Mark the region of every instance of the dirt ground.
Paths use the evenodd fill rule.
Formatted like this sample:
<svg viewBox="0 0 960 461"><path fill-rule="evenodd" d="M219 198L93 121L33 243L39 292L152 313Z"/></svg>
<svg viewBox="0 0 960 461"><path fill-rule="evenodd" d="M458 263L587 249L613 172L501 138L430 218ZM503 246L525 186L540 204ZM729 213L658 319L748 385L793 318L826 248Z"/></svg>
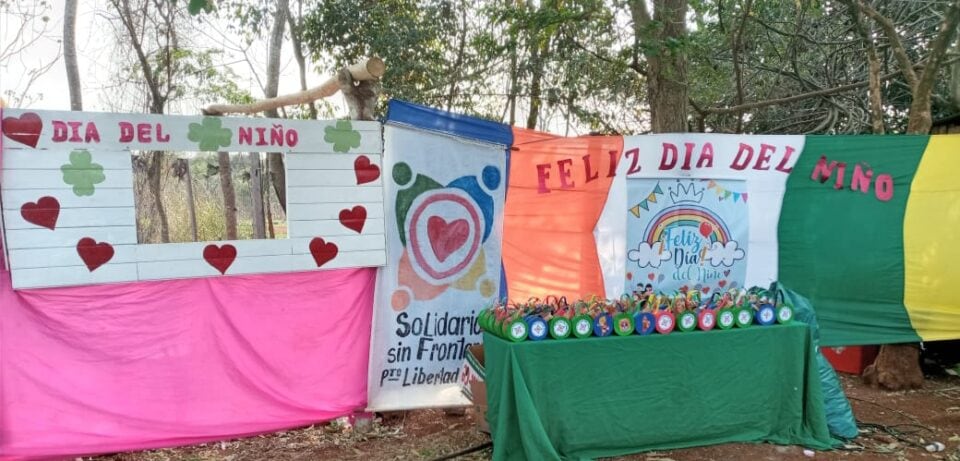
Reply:
<svg viewBox="0 0 960 461"><path fill-rule="evenodd" d="M319 460L437 460L462 451L480 447L477 451L454 458L460 460L490 460L489 437L476 429L472 412L459 416L446 415L442 410L421 410L384 421L378 419L365 431L358 430L345 421L243 439L187 447L103 456L89 459L99 461L170 461ZM842 375L843 385L854 409L861 435L841 449L813 454L813 460L960 460L960 377L945 375L929 376L923 389L903 392L886 392L865 387L857 376ZM643 453L615 459L654 461L733 460L808 460L801 447L764 444L729 444L689 449ZM943 443L947 449L934 453L927 452L923 447L935 441Z"/></svg>

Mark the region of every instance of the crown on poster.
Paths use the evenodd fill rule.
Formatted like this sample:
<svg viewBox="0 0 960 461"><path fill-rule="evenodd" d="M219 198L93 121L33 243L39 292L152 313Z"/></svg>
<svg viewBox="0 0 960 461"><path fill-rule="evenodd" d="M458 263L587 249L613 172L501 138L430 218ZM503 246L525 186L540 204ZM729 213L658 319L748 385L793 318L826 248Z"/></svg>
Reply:
<svg viewBox="0 0 960 461"><path fill-rule="evenodd" d="M676 185L676 190L672 187L668 187L668 194L672 202L676 204L683 203L699 203L702 201L705 188L699 188L692 182L685 183L678 181Z"/></svg>

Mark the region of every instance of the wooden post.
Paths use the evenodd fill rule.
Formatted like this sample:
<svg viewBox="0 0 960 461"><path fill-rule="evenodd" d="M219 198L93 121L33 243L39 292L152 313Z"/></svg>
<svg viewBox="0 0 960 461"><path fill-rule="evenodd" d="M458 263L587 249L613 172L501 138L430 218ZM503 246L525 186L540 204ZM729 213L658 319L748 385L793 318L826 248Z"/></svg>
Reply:
<svg viewBox="0 0 960 461"><path fill-rule="evenodd" d="M253 239L262 239L266 237L264 218L263 200L261 184L260 153L256 152L250 152L247 154L250 168L250 190L252 207L251 211L252 217Z"/></svg>

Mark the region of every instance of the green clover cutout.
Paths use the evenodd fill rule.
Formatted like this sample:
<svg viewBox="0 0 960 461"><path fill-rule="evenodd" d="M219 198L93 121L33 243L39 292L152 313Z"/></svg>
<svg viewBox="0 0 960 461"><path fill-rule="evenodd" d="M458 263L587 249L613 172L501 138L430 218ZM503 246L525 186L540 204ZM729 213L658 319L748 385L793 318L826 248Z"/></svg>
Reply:
<svg viewBox="0 0 960 461"><path fill-rule="evenodd" d="M95 185L105 181L105 176L103 172L103 167L99 164L92 162L92 154L86 149L75 149L69 155L70 163L62 165L61 169L63 176L63 181L67 184L73 186L73 192L78 196L92 196L95 191Z"/></svg>
<svg viewBox="0 0 960 461"><path fill-rule="evenodd" d="M190 123L189 128L188 139L199 143L198 148L201 151L215 151L220 150L220 147L227 147L231 145L232 131L226 128L222 128L222 123L219 117L204 117L202 124L194 123Z"/></svg>
<svg viewBox="0 0 960 461"><path fill-rule="evenodd" d="M326 126L324 140L329 143L333 144L333 148L334 152L340 152L347 153L352 148L356 148L360 146L361 138L359 131L353 130L350 120L338 120L335 127L331 126Z"/></svg>

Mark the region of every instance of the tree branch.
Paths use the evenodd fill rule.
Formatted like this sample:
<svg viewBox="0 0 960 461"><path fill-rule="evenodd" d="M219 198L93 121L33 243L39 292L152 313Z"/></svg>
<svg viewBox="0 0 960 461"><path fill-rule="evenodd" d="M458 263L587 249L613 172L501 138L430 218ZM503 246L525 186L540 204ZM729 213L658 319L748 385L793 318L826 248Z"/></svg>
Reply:
<svg viewBox="0 0 960 461"><path fill-rule="evenodd" d="M858 9L879 24L887 38L891 42L891 46L895 59L897 60L905 79L911 88L915 88L918 82L917 76L913 68L913 66L900 39L893 22L865 3L861 0L856 0Z"/></svg>

